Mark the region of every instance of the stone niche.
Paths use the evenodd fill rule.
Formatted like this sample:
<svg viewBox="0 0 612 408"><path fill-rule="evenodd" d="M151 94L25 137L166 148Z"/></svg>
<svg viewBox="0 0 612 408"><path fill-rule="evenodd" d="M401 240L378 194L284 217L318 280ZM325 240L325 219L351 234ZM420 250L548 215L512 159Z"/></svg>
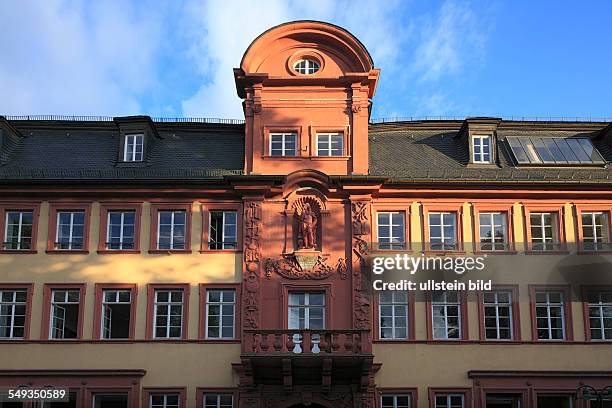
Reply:
<svg viewBox="0 0 612 408"><path fill-rule="evenodd" d="M306 188L296 190L288 202L288 208L286 212L286 218L288 225L289 236L291 244L287 246L293 250L288 251L296 256L319 256L323 251L323 237L322 233L324 220L323 217L327 213L324 201L319 197L323 195L317 190Z"/></svg>

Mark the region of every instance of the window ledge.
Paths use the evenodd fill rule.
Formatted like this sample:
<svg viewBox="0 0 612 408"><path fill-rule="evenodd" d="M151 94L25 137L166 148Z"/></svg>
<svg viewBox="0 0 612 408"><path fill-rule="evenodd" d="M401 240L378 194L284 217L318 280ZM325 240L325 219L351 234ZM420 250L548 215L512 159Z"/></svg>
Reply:
<svg viewBox="0 0 612 408"><path fill-rule="evenodd" d="M52 249L47 249L45 252L48 254L89 254L89 250L88 249L76 250L72 250Z"/></svg>
<svg viewBox="0 0 612 408"><path fill-rule="evenodd" d="M149 164L146 160L140 161L121 161L123 160L116 162L116 167L123 168L141 167L145 167L149 166Z"/></svg>
<svg viewBox="0 0 612 408"><path fill-rule="evenodd" d="M352 156L275 156L265 155L261 157L265 160L280 160L297 161L301 160L322 161L348 161Z"/></svg>
<svg viewBox="0 0 612 408"><path fill-rule="evenodd" d="M122 250L102 249L96 251L99 254L139 254L142 252L138 249Z"/></svg>
<svg viewBox="0 0 612 408"><path fill-rule="evenodd" d="M518 254L518 251L514 250L499 250L497 251L493 250L489 251L487 250L478 250L473 252L476 255L514 255Z"/></svg>
<svg viewBox="0 0 612 408"><path fill-rule="evenodd" d="M0 253L17 254L37 254L38 252L37 250L33 249L24 250L8 249L0 249Z"/></svg>
<svg viewBox="0 0 612 408"><path fill-rule="evenodd" d="M153 342L172 343L180 343L185 342L189 339L183 338L151 338L146 340Z"/></svg>
<svg viewBox="0 0 612 408"><path fill-rule="evenodd" d="M524 254L529 255L566 255L570 253L570 251L568 250L552 250L548 251L544 250L543 251L533 250L526 250L525 249Z"/></svg>
<svg viewBox="0 0 612 408"><path fill-rule="evenodd" d="M212 249L202 249L198 252L203 253L233 253L235 254L244 252L241 250L243 249L218 249L220 250Z"/></svg>
<svg viewBox="0 0 612 408"><path fill-rule="evenodd" d="M435 250L426 250L422 252L426 255L436 255L440 256L449 255L465 255L467 251L463 250L439 250L441 251Z"/></svg>
<svg viewBox="0 0 612 408"><path fill-rule="evenodd" d="M350 158L350 156L310 156L309 159L313 161L348 161Z"/></svg>
<svg viewBox="0 0 612 408"><path fill-rule="evenodd" d="M113 338L107 339L102 338L98 339L94 339L93 341L101 343L116 343L114 342L123 343L129 343L134 342L135 338Z"/></svg>
<svg viewBox="0 0 612 408"><path fill-rule="evenodd" d="M380 254L397 253L412 253L416 251L412 248L408 247L405 248L399 249L371 249L369 250L370 254L375 254L382 253Z"/></svg>
<svg viewBox="0 0 612 408"><path fill-rule="evenodd" d="M172 249L167 250L161 249L151 249L147 251L149 252L147 253L154 254L169 254L167 255L174 254L188 254L192 253L192 249L182 249L184 250Z"/></svg>
<svg viewBox="0 0 612 408"><path fill-rule="evenodd" d="M200 342L210 344L240 344L242 340L238 339L200 339Z"/></svg>
<svg viewBox="0 0 612 408"><path fill-rule="evenodd" d="M271 160L269 159L278 160L296 161L308 159L308 157L306 156L275 156L265 155L261 157L265 160Z"/></svg>

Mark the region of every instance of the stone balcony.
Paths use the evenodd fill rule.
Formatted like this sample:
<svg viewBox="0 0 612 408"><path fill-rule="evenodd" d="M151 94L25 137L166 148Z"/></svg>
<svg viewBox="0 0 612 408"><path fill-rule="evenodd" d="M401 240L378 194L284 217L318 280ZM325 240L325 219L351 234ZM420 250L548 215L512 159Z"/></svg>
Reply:
<svg viewBox="0 0 612 408"><path fill-rule="evenodd" d="M263 330L244 330L242 350L243 354L288 355L315 356L323 357L327 356L354 355L371 353L371 332L367 330L357 330L353 329L343 330L287 330L279 329Z"/></svg>
<svg viewBox="0 0 612 408"><path fill-rule="evenodd" d="M375 367L373 363L371 331L351 329L341 330L259 329L255 330L245 329L243 333L241 363L233 366L240 376L242 386L253 387L260 384L281 385L288 391L295 385L321 385L324 389L336 385L354 385L360 388L367 388L370 384Z"/></svg>

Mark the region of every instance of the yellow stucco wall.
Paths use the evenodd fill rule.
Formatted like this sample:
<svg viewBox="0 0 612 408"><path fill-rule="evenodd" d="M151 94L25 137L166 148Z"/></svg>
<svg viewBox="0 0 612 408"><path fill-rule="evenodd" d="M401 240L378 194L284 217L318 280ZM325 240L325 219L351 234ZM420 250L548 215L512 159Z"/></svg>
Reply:
<svg viewBox="0 0 612 408"><path fill-rule="evenodd" d="M206 344L197 342L199 311L199 283L241 281L242 253L200 253L202 217L199 203L194 202L191 230L191 254L149 254L150 203L143 204L140 239L141 253L133 255L123 254L102 255L97 253L101 207L95 202L92 208L88 255L46 254L49 205L45 201L41 207L38 229L37 254L0 254L0 283L34 282L30 338L34 340L41 338L43 283L87 283L83 339L91 339L92 333L95 283L138 283L138 297L136 327L136 342L113 344L88 343L68 344L28 343L24 344L0 344L3 356L0 369L87 368L143 368L147 370L143 386L164 386L183 385L188 387L188 399L195 398L195 386L233 387L238 381L231 369L231 363L239 362L240 344ZM425 344L421 343L395 344L376 343L374 347L375 359L384 366L377 376L377 384L381 387L419 386L419 406L426 406L426 385L467 386L470 382L465 374L472 369L573 370L609 370L612 359L612 348L604 345L541 345ZM188 342L145 342L146 283L187 283L191 285L188 330ZM491 256L487 265L501 272L506 284L521 283L520 319L523 340L531 340L530 304L527 295L529 283L564 283L564 278L554 266L564 256L554 255ZM423 234L421 199L405 203L411 214L409 230L412 242L421 242ZM418 341L427 339L425 302L417 302L415 306L415 336ZM517 243L525 242L522 202L513 202L513 234ZM578 298L572 302L574 337L576 341L584 341L583 310ZM478 308L474 294L470 294L468 306L469 339L478 340ZM472 205L466 201L462 206L462 232L465 242L471 242L473 234ZM565 203L565 236L570 243L575 241L575 227L572 203ZM588 260L588 256L582 256L575 262Z"/></svg>

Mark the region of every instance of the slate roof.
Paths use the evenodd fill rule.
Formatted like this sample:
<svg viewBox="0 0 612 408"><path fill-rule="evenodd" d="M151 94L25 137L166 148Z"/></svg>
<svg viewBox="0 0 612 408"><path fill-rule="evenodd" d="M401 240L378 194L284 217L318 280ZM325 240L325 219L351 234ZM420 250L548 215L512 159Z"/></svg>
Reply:
<svg viewBox="0 0 612 408"><path fill-rule="evenodd" d="M546 183L595 183L612 184L612 147L606 139L597 140L597 137L606 124L585 124L582 128L573 124L569 130L559 130L564 125L543 123L531 124L501 123L497 130L498 161L497 166L485 168L470 167L468 146L465 139L456 137L461 127L461 121L447 122L437 124L433 123L413 122L369 125L369 166L371 175L384 176L400 182L455 182ZM509 136L567 137L576 136L585 136L591 138L599 151L608 163L606 167L540 167L516 166L505 138Z"/></svg>
<svg viewBox="0 0 612 408"><path fill-rule="evenodd" d="M369 156L370 176L388 178L389 182L408 183L467 183L471 182L585 184L612 185L612 138L599 136L608 123L530 123L502 121L497 128L498 166L483 168L470 167L467 141L457 137L463 122L456 121L419 121L371 124L369 131ZM143 163L127 164L119 161L120 135L117 125L111 121L56 121L12 120L9 124L24 137L7 137L6 130L0 140L4 140L0 157L0 182L102 180L123 182L128 180L194 182L206 180L221 181L227 176L241 175L244 167L244 124L233 123L157 122L155 126L160 137L155 138ZM588 136L608 163L605 167L532 167L516 166L505 140L506 136Z"/></svg>
<svg viewBox="0 0 612 408"><path fill-rule="evenodd" d="M160 138L155 138L144 163L130 164L119 162L119 131L113 122L80 123L76 122L53 123L47 126L19 121L12 124L24 135L16 146L11 146L10 158L5 165L0 165L0 180L26 180L39 179L68 180L105 179L109 180L152 179L209 179L242 173L244 157L244 125L237 125L164 123L156 125Z"/></svg>

